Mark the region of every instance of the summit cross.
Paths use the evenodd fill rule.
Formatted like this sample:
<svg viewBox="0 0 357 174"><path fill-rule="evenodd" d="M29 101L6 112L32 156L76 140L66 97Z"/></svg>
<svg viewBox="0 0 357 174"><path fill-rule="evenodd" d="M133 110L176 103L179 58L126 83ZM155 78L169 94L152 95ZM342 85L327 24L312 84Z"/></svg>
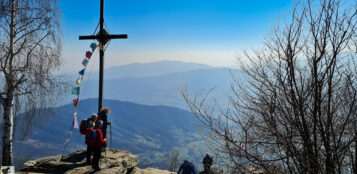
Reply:
<svg viewBox="0 0 357 174"><path fill-rule="evenodd" d="M99 69L99 89L98 108L98 112L99 114L101 107L102 109L103 93L103 86L104 66L104 48L105 44L107 44L109 40L114 39L127 39L127 34L111 35L104 29L104 0L100 0L100 27L99 32L95 35L83 36L79 36L79 40L91 40L96 39L99 43L100 62Z"/></svg>

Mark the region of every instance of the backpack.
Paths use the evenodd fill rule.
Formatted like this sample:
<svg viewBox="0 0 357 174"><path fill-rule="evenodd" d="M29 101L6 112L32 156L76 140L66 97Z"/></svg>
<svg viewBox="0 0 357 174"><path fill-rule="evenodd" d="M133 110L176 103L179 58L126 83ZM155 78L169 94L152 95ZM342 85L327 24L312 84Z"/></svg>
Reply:
<svg viewBox="0 0 357 174"><path fill-rule="evenodd" d="M87 120L85 119L81 121L80 125L80 129L79 129L81 134L84 135L86 135L86 131L88 127Z"/></svg>
<svg viewBox="0 0 357 174"><path fill-rule="evenodd" d="M197 173L196 170L195 165L191 162L189 162L189 166L191 166L192 170L196 173Z"/></svg>
<svg viewBox="0 0 357 174"><path fill-rule="evenodd" d="M95 122L93 122L91 118L87 118L89 119L85 119L81 121L80 128L80 132L82 135L86 135L86 132L87 128L91 127L92 125L94 128Z"/></svg>

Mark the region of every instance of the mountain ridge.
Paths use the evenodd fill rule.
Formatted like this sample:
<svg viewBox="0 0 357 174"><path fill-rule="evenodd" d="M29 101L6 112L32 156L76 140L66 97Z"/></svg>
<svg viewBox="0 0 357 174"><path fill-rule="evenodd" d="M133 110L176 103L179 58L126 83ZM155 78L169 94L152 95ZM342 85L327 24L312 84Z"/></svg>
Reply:
<svg viewBox="0 0 357 174"><path fill-rule="evenodd" d="M163 61L158 61L146 63L136 63L121 65L105 68L105 78L108 79L120 78L129 77L151 77L163 75L175 72L185 72L197 69L214 68L214 67L208 65L189 62L174 61L168 60L161 60ZM92 71L90 76L94 78L98 79L98 71Z"/></svg>

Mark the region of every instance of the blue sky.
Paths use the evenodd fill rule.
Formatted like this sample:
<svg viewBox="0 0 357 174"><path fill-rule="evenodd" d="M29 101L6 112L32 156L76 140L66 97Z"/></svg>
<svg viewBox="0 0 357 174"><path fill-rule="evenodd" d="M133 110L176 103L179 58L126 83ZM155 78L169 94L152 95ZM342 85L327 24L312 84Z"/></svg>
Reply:
<svg viewBox="0 0 357 174"><path fill-rule="evenodd" d="M175 60L208 64L214 66L233 66L235 62L235 56L244 49L258 47L262 42L276 20L291 9L292 4L291 0L220 0L132 0L128 1L118 0L105 0L105 22L111 34L128 34L128 40L112 40L106 52L105 67L138 62L149 62L161 60ZM60 0L60 8L62 12L63 52L65 63L64 70L75 71L81 67L80 63L86 50L89 50L90 41L79 41L77 36L92 34L99 21L99 0ZM98 52L93 55L98 57Z"/></svg>

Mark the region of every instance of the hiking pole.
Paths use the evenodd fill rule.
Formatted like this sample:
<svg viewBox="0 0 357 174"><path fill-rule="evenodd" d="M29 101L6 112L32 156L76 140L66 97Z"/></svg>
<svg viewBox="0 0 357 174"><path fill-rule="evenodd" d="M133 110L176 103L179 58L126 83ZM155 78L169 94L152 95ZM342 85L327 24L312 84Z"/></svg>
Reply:
<svg viewBox="0 0 357 174"><path fill-rule="evenodd" d="M110 149L112 149L112 127L110 123Z"/></svg>
<svg viewBox="0 0 357 174"><path fill-rule="evenodd" d="M106 138L105 136L106 140L105 144L106 142L106 147L104 148L105 152L105 157L107 157L107 143L108 145L107 141L108 143L107 136L107 128L106 130ZM108 166L108 159L106 158L105 159L107 168Z"/></svg>

